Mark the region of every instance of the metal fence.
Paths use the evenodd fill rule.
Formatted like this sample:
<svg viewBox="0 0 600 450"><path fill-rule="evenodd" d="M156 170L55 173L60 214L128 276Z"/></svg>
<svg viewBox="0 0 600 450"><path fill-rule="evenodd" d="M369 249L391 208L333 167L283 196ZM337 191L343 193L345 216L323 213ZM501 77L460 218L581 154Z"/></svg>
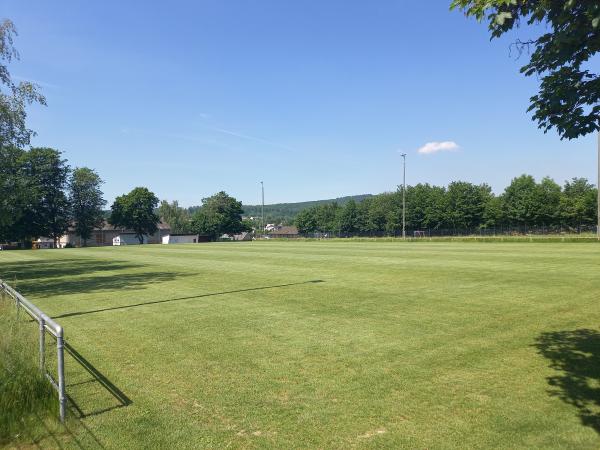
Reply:
<svg viewBox="0 0 600 450"><path fill-rule="evenodd" d="M483 228L421 228L417 229L409 228L406 229L406 237L410 238L455 237L482 236L488 237L501 236L532 236L567 235L580 236L578 235L596 234L596 226L586 225L584 226L571 227L551 226L503 226ZM374 237L402 237L402 230L397 230L385 231L379 230L377 231L347 232L334 231L307 233L303 234L302 237L324 239L331 238Z"/></svg>
<svg viewBox="0 0 600 450"><path fill-rule="evenodd" d="M43 376L48 379L51 384L58 391L59 407L59 416L62 423L65 420L67 399L65 389L64 360L64 339L63 328L33 304L6 283L0 280L0 293L11 297L14 301L18 311L23 310L37 322L39 326L39 360L40 370ZM56 340L57 360L57 380L47 371L46 364L46 332L50 333Z"/></svg>

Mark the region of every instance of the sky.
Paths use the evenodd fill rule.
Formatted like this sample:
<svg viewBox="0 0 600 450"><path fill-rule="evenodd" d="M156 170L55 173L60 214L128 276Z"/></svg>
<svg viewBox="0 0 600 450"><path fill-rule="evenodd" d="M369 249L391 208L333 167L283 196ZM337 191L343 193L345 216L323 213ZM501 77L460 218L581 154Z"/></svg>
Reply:
<svg viewBox="0 0 600 450"><path fill-rule="evenodd" d="M202 198L224 190L246 204L260 204L260 180L265 182L265 203L305 201L395 190L402 181L402 152L407 154L406 184L427 183L442 185L458 180L489 184L500 193L512 178L526 172L538 178L550 176L560 183L577 176L596 181L596 136L562 142L555 132L542 133L527 111L530 96L536 93L539 80L518 73L527 56L517 59L508 49L514 37L530 38L532 31L523 30L511 37L490 41L487 26L449 9L450 0L407 1L297 0L213 0L154 2L140 0L89 2L70 0L0 0L0 17L12 19L20 33L15 43L22 59L9 67L14 78L38 82L49 106L30 108L28 125L38 133L31 144L60 149L72 167L90 166L106 181L103 187L108 202L137 186L146 186L161 199L176 200L183 206L199 205Z"/></svg>

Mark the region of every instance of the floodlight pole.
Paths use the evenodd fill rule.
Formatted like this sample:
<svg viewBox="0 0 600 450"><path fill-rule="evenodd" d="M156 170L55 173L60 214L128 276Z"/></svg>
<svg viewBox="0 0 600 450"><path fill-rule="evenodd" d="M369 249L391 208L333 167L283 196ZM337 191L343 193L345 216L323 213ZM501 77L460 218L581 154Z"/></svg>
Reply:
<svg viewBox="0 0 600 450"><path fill-rule="evenodd" d="M402 212L402 237L405 241L406 237L406 153L402 153L403 163L403 178L402 201L403 207Z"/></svg>
<svg viewBox="0 0 600 450"><path fill-rule="evenodd" d="M262 180L261 183L262 200L261 213L261 236L264 232L265 226L264 220L264 184Z"/></svg>

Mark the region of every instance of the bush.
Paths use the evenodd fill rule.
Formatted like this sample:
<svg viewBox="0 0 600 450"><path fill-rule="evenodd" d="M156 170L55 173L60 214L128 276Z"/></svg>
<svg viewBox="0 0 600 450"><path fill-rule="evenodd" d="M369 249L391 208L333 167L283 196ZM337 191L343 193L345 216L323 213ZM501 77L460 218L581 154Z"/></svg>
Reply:
<svg viewBox="0 0 600 450"><path fill-rule="evenodd" d="M15 439L19 434L30 430L30 426L33 421L45 420L52 415L51 408L56 405L56 399L52 388L48 381L40 374L38 359L38 334L36 326L22 317L18 320L14 305L5 298L0 298L0 365L0 445Z"/></svg>

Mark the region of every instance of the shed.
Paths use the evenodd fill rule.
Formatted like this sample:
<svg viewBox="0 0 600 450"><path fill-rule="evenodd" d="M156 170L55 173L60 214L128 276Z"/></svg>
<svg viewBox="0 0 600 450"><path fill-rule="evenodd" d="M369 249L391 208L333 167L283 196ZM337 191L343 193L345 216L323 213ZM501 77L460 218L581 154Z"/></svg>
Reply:
<svg viewBox="0 0 600 450"><path fill-rule="evenodd" d="M197 234L169 234L162 237L162 244L178 244L195 243L199 242Z"/></svg>
<svg viewBox="0 0 600 450"><path fill-rule="evenodd" d="M140 243L138 237L133 233L122 233L113 238L113 246L128 245L139 245ZM143 238L143 243L146 244L148 243L148 236L144 235Z"/></svg>

